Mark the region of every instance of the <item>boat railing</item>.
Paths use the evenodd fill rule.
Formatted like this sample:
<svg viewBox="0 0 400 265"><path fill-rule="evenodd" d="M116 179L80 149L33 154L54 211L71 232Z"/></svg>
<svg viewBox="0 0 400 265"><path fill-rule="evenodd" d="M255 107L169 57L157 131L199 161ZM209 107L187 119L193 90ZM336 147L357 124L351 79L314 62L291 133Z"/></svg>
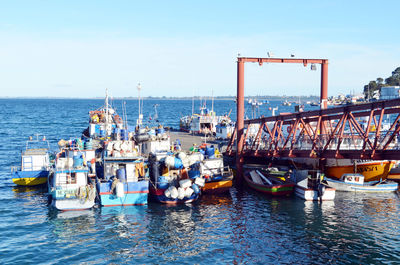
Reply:
<svg viewBox="0 0 400 265"><path fill-rule="evenodd" d="M11 169L11 173L13 173L21 170L21 167L19 166L12 166Z"/></svg>

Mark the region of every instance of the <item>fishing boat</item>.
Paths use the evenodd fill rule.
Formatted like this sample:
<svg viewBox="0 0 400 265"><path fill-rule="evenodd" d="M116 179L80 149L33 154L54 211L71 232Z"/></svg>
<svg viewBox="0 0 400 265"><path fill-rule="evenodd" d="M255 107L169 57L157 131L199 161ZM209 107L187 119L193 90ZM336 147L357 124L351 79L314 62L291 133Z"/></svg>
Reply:
<svg viewBox="0 0 400 265"><path fill-rule="evenodd" d="M233 122L229 122L229 123L224 121L219 124L216 125L216 131L215 138L223 140L230 139L235 129L235 123Z"/></svg>
<svg viewBox="0 0 400 265"><path fill-rule="evenodd" d="M139 156L134 141L110 141L105 144L102 156L102 161L100 166L103 170L96 177L96 184L101 206L122 206L143 205L147 204L149 189L149 181L145 169L144 158Z"/></svg>
<svg viewBox="0 0 400 265"><path fill-rule="evenodd" d="M233 173L229 166L224 167L223 160L222 156L219 158L212 158L204 159L200 164L200 172L201 176L205 179L205 184L202 189L202 193L207 194L223 193L228 191L232 187L233 181Z"/></svg>
<svg viewBox="0 0 400 265"><path fill-rule="evenodd" d="M165 152L153 154L149 157L150 187L150 195L152 200L164 204L179 204L190 203L198 200L201 193L201 189L205 184L205 180L198 175L193 173L190 168L189 170L184 168L182 160L177 155L175 156L171 153Z"/></svg>
<svg viewBox="0 0 400 265"><path fill-rule="evenodd" d="M322 182L321 179L323 177L319 171L311 170L296 170L293 175L292 179L296 182L295 191L295 195L306 201L315 201L319 200L324 201L330 201L335 199L336 189Z"/></svg>
<svg viewBox="0 0 400 265"><path fill-rule="evenodd" d="M123 139L127 139L129 133L127 129L126 122L117 113L110 103L107 89L106 93L104 105L97 109L89 112L89 124L88 128L83 131L83 136L88 138L97 139L104 139L108 137L112 137L113 138L118 137Z"/></svg>
<svg viewBox="0 0 400 265"><path fill-rule="evenodd" d="M62 150L57 154L54 167L48 179L48 190L50 202L50 205L57 209L62 211L91 209L95 204L96 192L96 188L89 175L90 169L87 164L82 152L78 149L70 147Z"/></svg>
<svg viewBox="0 0 400 265"><path fill-rule="evenodd" d="M50 171L51 166L50 155L51 155L49 143L44 136L36 135L36 139L34 141L31 136L30 138L26 143L25 150L21 151L21 167L11 167L12 181L16 184L22 186L34 186L39 185L46 184ZM39 137L43 137L40 141Z"/></svg>
<svg viewBox="0 0 400 265"><path fill-rule="evenodd" d="M325 174L335 179L340 179L344 174L349 173L360 173L365 177L364 182L374 181L378 181L382 179L386 179L390 171L394 165L396 161L384 160L364 160L342 159L327 159L326 161Z"/></svg>
<svg viewBox="0 0 400 265"><path fill-rule="evenodd" d="M267 194L275 196L283 196L292 194L294 189L295 184L289 180L284 178L279 178L270 174L269 173L260 169L255 169L251 170L247 170L244 175L244 179L251 188L257 191Z"/></svg>
<svg viewBox="0 0 400 265"><path fill-rule="evenodd" d="M192 106L192 115L186 116L182 116L180 119L180 131L190 132L198 134L203 134L207 135L208 134L215 135L216 131L217 125L222 124L227 124L231 123L230 117L229 119L230 113L226 115L221 116L217 116L213 109L209 110L204 104L200 108L200 114L195 114Z"/></svg>
<svg viewBox="0 0 400 265"><path fill-rule="evenodd" d="M197 153L193 153L188 157L195 156L199 157L197 162L191 164L189 174L191 178L200 176L205 180L205 184L202 188L202 193L208 194L223 193L228 191L232 187L233 177L233 173L229 166L224 166L223 158L217 149L212 145L203 144L197 151ZM186 164L186 158L183 158L184 164Z"/></svg>
<svg viewBox="0 0 400 265"><path fill-rule="evenodd" d="M400 161L396 161L394 166L393 166L389 172L388 176L387 177L388 180L392 180L398 182L400 181Z"/></svg>
<svg viewBox="0 0 400 265"><path fill-rule="evenodd" d="M138 145L140 154L143 156L148 157L150 153L155 153L169 151L171 148L171 143L170 136L166 132L163 126L160 125L155 128L142 128L137 131L134 137L135 140Z"/></svg>
<svg viewBox="0 0 400 265"><path fill-rule="evenodd" d="M361 174L357 173L349 173L343 174L340 180L331 179L327 177L325 180L329 186L334 188L339 191L345 191L366 192L395 192L398 188L398 183L391 181L384 180L382 181L376 181L364 182L365 177Z"/></svg>

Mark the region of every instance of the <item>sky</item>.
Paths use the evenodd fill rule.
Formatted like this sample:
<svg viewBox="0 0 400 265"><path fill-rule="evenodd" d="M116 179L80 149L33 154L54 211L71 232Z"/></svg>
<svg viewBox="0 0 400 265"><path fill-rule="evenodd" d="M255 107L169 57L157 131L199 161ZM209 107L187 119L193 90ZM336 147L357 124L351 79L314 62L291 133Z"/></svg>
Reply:
<svg viewBox="0 0 400 265"><path fill-rule="evenodd" d="M137 84L142 83L141 96L236 96L237 56L256 57L267 57L268 52L275 57L316 58L329 59L328 95L361 93L365 84L379 77L387 78L395 68L400 67L400 23L398 17L400 1L331 1L325 0L313 1L236 1L208 0L198 1L117 1L40 1L0 0L0 97L103 97L107 88L113 97L134 97L138 95ZM311 71L309 66L280 64L245 64L245 96L266 95L320 95L320 67L315 71Z"/></svg>

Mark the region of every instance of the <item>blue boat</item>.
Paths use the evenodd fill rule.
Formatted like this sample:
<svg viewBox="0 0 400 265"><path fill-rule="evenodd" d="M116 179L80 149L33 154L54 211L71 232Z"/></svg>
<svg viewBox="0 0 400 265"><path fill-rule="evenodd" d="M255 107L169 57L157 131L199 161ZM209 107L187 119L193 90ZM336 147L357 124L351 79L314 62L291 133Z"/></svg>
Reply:
<svg viewBox="0 0 400 265"><path fill-rule="evenodd" d="M344 191L365 192L395 192L398 188L398 183L391 181L384 180L380 181L374 181L364 182L364 175L357 173L347 173L343 174L339 181L331 178L324 178L328 185L334 188L339 191Z"/></svg>
<svg viewBox="0 0 400 265"><path fill-rule="evenodd" d="M12 181L16 184L22 186L33 186L45 184L49 175L51 165L50 156L50 149L49 144L45 137L39 140L39 135L36 135L36 139L32 141L32 136L26 143L26 147L21 153L21 167L11 167Z"/></svg>
<svg viewBox="0 0 400 265"><path fill-rule="evenodd" d="M144 169L145 166L143 157L137 156L135 152L125 152L123 157L118 153L120 152L108 147L113 144L118 145L117 141L107 143L102 160L103 174L97 174L96 179L97 191L101 206L121 206L146 205L149 191L149 181ZM133 147L133 142L128 145Z"/></svg>

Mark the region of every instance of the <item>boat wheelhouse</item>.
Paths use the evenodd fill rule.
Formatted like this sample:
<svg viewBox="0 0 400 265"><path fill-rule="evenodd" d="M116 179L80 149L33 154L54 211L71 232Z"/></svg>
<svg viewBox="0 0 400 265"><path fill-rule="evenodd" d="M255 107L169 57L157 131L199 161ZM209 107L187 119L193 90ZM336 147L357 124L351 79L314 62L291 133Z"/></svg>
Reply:
<svg viewBox="0 0 400 265"><path fill-rule="evenodd" d="M73 210L83 210L92 208L95 204L96 192L96 188L89 175L91 168L89 168L85 160L84 155L80 150L71 148L64 149L59 152L56 157L55 165L48 179L48 191L51 203L50 204L58 210L64 211Z"/></svg>
<svg viewBox="0 0 400 265"><path fill-rule="evenodd" d="M49 174L51 165L50 156L50 148L49 143L44 136L40 141L39 136L41 135L36 135L36 139L34 141L31 136L30 138L26 143L25 149L21 153L21 167L11 167L12 181L16 184L22 186L30 186L41 185L47 183L47 179Z"/></svg>

